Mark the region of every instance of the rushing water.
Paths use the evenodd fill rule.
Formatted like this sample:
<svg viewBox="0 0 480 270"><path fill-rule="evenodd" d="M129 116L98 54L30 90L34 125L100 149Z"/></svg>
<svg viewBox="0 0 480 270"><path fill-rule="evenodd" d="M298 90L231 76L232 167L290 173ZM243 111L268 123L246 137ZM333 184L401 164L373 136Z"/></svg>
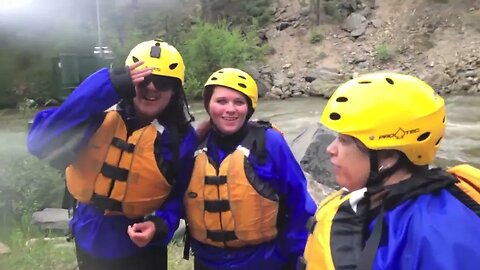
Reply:
<svg viewBox="0 0 480 270"><path fill-rule="evenodd" d="M447 122L447 127L446 134L439 150L437 163L441 165L451 165L464 162L480 166L480 96L453 96L446 98ZM260 100L257 110L253 117L271 121L280 127L289 142L305 128L314 123L319 121L321 112L327 101L319 98L300 98L280 101L270 101ZM203 108L203 104L195 102L192 106L192 111L197 119L204 119L206 115Z"/></svg>

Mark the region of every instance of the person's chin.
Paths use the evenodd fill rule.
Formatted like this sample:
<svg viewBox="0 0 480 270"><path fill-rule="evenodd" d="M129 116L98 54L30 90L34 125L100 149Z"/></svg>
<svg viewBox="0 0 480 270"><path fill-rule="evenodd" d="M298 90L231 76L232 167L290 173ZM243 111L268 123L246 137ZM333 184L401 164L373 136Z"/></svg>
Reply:
<svg viewBox="0 0 480 270"><path fill-rule="evenodd" d="M226 135L230 135L234 133L238 130L236 126L224 126L222 130L222 134L223 133Z"/></svg>

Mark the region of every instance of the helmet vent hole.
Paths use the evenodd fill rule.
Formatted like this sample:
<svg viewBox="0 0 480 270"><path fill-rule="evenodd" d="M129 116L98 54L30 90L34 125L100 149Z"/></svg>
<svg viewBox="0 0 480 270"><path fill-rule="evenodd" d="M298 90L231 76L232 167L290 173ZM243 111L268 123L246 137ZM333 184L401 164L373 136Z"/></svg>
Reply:
<svg viewBox="0 0 480 270"><path fill-rule="evenodd" d="M239 86L243 88L247 88L245 84L241 83L238 83Z"/></svg>
<svg viewBox="0 0 480 270"><path fill-rule="evenodd" d="M341 115L337 113L331 113L330 115L330 119L333 120L339 120L341 117Z"/></svg>
<svg viewBox="0 0 480 270"><path fill-rule="evenodd" d="M212 77L211 80L215 81L216 79L217 81L217 77Z"/></svg>
<svg viewBox="0 0 480 270"><path fill-rule="evenodd" d="M394 85L394 81L390 78L387 78L385 79L389 84Z"/></svg>
<svg viewBox="0 0 480 270"><path fill-rule="evenodd" d="M170 65L169 66L170 70L174 70L178 65L178 63L174 63Z"/></svg>
<svg viewBox="0 0 480 270"><path fill-rule="evenodd" d="M243 76L239 75L238 77L243 79L245 80L247 79Z"/></svg>
<svg viewBox="0 0 480 270"><path fill-rule="evenodd" d="M438 146L441 141L443 138L444 137L440 137L435 144L435 146Z"/></svg>
<svg viewBox="0 0 480 270"><path fill-rule="evenodd" d="M132 56L132 59L134 63L138 62L140 60L134 56Z"/></svg>
<svg viewBox="0 0 480 270"><path fill-rule="evenodd" d="M370 81L361 81L357 83L361 84L369 84L372 82Z"/></svg>
<svg viewBox="0 0 480 270"><path fill-rule="evenodd" d="M221 70L219 71L217 72L219 73L225 73Z"/></svg>
<svg viewBox="0 0 480 270"><path fill-rule="evenodd" d="M443 123L445 123L446 118L444 116L442 122Z"/></svg>
<svg viewBox="0 0 480 270"><path fill-rule="evenodd" d="M430 136L430 132L426 132L422 134L417 138L417 142L418 141L420 142L425 140Z"/></svg>
<svg viewBox="0 0 480 270"><path fill-rule="evenodd" d="M347 102L348 100L348 98L344 97L339 97L335 100L338 102Z"/></svg>

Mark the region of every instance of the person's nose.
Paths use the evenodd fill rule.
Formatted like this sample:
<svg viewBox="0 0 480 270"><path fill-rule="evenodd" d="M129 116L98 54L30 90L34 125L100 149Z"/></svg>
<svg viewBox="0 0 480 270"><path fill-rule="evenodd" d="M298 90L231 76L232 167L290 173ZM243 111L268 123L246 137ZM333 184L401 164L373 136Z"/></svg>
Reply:
<svg viewBox="0 0 480 270"><path fill-rule="evenodd" d="M329 156L333 156L337 153L338 149L337 146L338 138L337 138L334 140L327 146L326 150L327 154L331 155Z"/></svg>
<svg viewBox="0 0 480 270"><path fill-rule="evenodd" d="M228 102L226 108L226 112L230 114L233 114L235 111L235 106L233 102Z"/></svg>

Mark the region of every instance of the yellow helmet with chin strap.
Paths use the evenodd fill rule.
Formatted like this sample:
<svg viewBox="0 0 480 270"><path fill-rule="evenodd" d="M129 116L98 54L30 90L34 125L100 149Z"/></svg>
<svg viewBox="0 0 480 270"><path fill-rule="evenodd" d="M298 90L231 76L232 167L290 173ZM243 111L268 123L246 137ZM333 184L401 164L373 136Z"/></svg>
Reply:
<svg viewBox="0 0 480 270"><path fill-rule="evenodd" d="M210 76L205 84L203 94L205 99L205 90L210 86L224 86L233 89L246 95L251 102L252 108L254 111L257 105L258 97L258 92L257 85L254 79L247 73L241 70L234 68L224 68L215 72Z"/></svg>
<svg viewBox="0 0 480 270"><path fill-rule="evenodd" d="M159 39L154 40L146 41L138 44L132 49L126 59L125 64L129 66L136 62L141 61L146 62L138 68L152 68L152 74L176 78L180 80L183 85L184 79L185 65L182 57L176 48L166 42Z"/></svg>
<svg viewBox="0 0 480 270"><path fill-rule="evenodd" d="M445 127L445 113L444 100L426 83L415 77L394 73L372 73L350 80L339 87L330 98L321 116L321 123L333 131L354 137L361 141L366 147L373 150L392 149L403 152L411 162L417 165L427 165L433 161L444 133Z"/></svg>

